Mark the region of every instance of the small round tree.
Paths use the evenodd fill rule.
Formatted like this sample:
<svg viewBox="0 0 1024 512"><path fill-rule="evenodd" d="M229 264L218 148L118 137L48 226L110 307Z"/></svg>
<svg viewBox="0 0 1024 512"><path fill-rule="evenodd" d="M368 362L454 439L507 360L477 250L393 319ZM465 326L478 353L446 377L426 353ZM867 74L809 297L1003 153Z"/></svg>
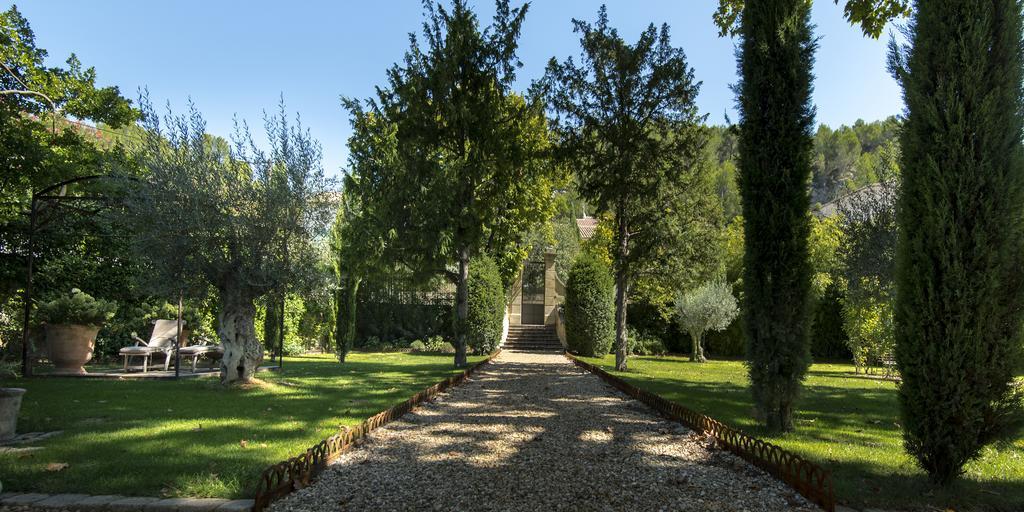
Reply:
<svg viewBox="0 0 1024 512"><path fill-rule="evenodd" d="M485 255L474 259L470 266L468 283L468 311L466 323L467 346L477 353L489 353L496 349L501 340L506 301L500 273L496 263L491 257Z"/></svg>
<svg viewBox="0 0 1024 512"><path fill-rule="evenodd" d="M570 350L583 356L604 356L610 350L615 334L615 322L614 285L609 267L603 262L587 253L582 253L571 269L566 287L565 314L567 345Z"/></svg>
<svg viewBox="0 0 1024 512"><path fill-rule="evenodd" d="M692 341L691 361L702 363L706 361L702 345L704 334L708 331L721 331L728 327L739 313L737 302L731 291L730 285L723 282L710 282L690 291L680 294L675 301L676 314L681 324L691 337Z"/></svg>

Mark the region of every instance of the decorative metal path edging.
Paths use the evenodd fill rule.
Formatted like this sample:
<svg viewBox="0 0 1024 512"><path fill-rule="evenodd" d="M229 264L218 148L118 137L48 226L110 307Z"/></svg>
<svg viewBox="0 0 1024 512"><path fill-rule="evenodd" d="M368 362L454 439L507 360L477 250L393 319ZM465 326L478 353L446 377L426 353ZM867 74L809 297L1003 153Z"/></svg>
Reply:
<svg viewBox="0 0 1024 512"><path fill-rule="evenodd" d="M660 396L635 386L601 368L581 360L567 353L567 357L577 365L595 374L617 389L649 406L668 417L689 427L693 430L713 437L719 447L726 449L784 482L812 502L820 506L827 512L835 512L834 489L831 472L818 465L773 444L753 437L702 414L698 413Z"/></svg>
<svg viewBox="0 0 1024 512"><path fill-rule="evenodd" d="M406 414L423 402L463 382L477 370L494 359L502 351L498 349L485 359L471 366L461 373L454 375L419 392L408 399L374 415L353 428L344 427L341 431L321 441L300 455L270 466L263 471L258 480L253 511L260 512L276 500L294 491L308 486L318 474L326 468L328 464L350 449L356 441L362 438L372 431Z"/></svg>

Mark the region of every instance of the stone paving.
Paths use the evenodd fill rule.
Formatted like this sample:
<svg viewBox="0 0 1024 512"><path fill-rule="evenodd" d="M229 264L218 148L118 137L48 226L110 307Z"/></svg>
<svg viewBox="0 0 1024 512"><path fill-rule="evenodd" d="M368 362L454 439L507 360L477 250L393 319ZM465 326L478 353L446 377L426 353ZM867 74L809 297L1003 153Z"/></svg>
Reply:
<svg viewBox="0 0 1024 512"><path fill-rule="evenodd" d="M33 493L9 493L0 493L0 512L66 511L71 512L118 511L167 512L240 512L252 510L253 500L236 500L201 498L172 498L166 499L147 497L129 497L114 495L93 496L82 494L60 494L52 495Z"/></svg>

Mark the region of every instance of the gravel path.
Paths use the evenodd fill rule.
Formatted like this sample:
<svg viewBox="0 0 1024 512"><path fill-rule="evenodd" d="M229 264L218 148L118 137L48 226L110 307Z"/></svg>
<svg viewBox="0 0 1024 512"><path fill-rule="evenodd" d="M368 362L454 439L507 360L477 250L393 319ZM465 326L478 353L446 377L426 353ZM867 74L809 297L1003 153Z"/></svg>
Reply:
<svg viewBox="0 0 1024 512"><path fill-rule="evenodd" d="M599 510L636 512L652 510L736 511L819 510L796 493L754 467L728 453L709 448L708 440L677 424L664 420L640 403L624 396L558 354L505 353L467 382L391 424L373 432L360 447L341 457L310 487L296 492L273 505L275 511L368 510L419 510L498 511Z"/></svg>

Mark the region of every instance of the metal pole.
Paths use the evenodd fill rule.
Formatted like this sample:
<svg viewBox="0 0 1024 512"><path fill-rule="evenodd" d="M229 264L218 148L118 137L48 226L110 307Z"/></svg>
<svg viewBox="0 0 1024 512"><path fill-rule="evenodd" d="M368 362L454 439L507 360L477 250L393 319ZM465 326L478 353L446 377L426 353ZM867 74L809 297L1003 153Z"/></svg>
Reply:
<svg viewBox="0 0 1024 512"><path fill-rule="evenodd" d="M180 290L179 293L177 321L177 329L174 343L175 349L175 379L180 378L180 374L181 358L180 353L183 323L183 291Z"/></svg>
<svg viewBox="0 0 1024 512"><path fill-rule="evenodd" d="M283 347L285 332L285 322L284 318L286 310L286 293L283 292L280 306L279 329L278 362L279 369L283 367Z"/></svg>
<svg viewBox="0 0 1024 512"><path fill-rule="evenodd" d="M35 234L37 223L37 200L35 192L33 192L31 201L30 212L30 221L28 245L27 266L27 277L23 297L24 308L23 313L22 348L22 377L28 377L32 375L32 370L30 358L29 342L29 338L31 311L32 304L34 259L35 245Z"/></svg>

